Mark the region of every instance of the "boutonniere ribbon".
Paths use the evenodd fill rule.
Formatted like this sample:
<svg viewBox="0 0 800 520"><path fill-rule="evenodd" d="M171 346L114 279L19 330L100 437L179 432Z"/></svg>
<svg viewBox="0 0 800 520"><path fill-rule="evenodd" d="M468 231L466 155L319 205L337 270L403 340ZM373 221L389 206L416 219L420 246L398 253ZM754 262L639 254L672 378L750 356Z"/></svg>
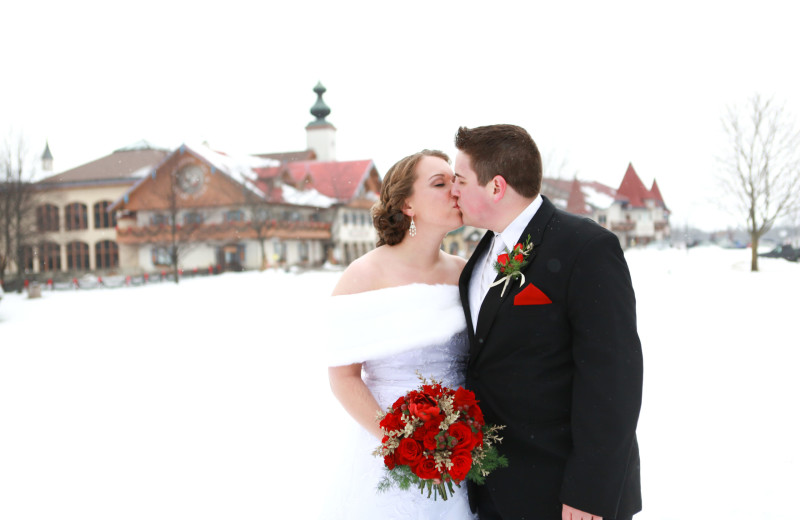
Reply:
<svg viewBox="0 0 800 520"><path fill-rule="evenodd" d="M503 283L503 288L501 292L502 297L510 282L518 278L520 279L520 287L524 286L525 280L524 274L521 271L527 264L532 257L533 246L529 234L524 245L520 243L516 244L510 253L506 247L505 252L499 255L493 265L496 272L504 277L490 284L490 288Z"/></svg>

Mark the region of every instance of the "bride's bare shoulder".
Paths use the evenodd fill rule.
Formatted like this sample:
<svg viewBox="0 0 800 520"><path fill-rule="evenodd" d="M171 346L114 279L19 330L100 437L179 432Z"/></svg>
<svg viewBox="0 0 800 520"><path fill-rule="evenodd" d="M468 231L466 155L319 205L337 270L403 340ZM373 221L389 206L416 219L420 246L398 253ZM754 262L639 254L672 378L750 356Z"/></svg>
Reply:
<svg viewBox="0 0 800 520"><path fill-rule="evenodd" d="M352 262L344 271L333 291L332 295L343 295L360 293L376 289L381 287L382 273L380 259L383 255L382 248L379 247L370 251Z"/></svg>
<svg viewBox="0 0 800 520"><path fill-rule="evenodd" d="M442 252L447 270L448 277L451 284L457 284L460 276L467 262L464 258L446 253Z"/></svg>

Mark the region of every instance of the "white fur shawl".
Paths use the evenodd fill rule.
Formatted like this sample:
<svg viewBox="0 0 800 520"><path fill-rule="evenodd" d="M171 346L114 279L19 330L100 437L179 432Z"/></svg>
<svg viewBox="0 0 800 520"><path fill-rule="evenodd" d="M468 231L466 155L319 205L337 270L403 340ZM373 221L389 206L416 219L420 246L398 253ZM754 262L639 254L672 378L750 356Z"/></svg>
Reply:
<svg viewBox="0 0 800 520"><path fill-rule="evenodd" d="M442 343L467 327L459 296L458 286L444 285L409 284L404 286L388 288L349 295L334 296L330 298L330 309L327 314L331 320L327 336L327 362L330 367L362 362L426 346Z"/></svg>

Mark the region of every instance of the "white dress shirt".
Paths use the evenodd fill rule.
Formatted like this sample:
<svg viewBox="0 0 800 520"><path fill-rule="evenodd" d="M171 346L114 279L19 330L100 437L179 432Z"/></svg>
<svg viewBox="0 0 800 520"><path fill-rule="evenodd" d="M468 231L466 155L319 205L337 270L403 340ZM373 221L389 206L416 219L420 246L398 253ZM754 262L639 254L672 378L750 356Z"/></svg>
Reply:
<svg viewBox="0 0 800 520"><path fill-rule="evenodd" d="M527 237L520 237L528 224L542 204L542 195L538 195L501 233L494 232L495 236L492 244L488 250L484 252L476 262L472 272L469 287L469 296L470 310L473 328L477 329L477 320L483 300L497 274L493 269L493 265L498 255L507 250L511 252L520 239L523 243Z"/></svg>

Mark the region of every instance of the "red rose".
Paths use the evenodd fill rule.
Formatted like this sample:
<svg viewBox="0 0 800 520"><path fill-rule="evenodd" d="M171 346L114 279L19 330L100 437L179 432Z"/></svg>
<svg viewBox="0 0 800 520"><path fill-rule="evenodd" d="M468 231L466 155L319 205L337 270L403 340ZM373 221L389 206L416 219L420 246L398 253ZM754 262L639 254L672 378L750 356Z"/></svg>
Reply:
<svg viewBox="0 0 800 520"><path fill-rule="evenodd" d="M398 398L394 404L393 403L392 407L394 410L398 411L402 410L402 407L405 403L405 396L401 396L403 397Z"/></svg>
<svg viewBox="0 0 800 520"><path fill-rule="evenodd" d="M518 262L522 262L524 260L524 256L522 254L518 254L514 256L514 260Z"/></svg>
<svg viewBox="0 0 800 520"><path fill-rule="evenodd" d="M482 431L479 427L476 431L472 432L472 445L470 449L470 451L475 448L481 446L483 442L483 436Z"/></svg>
<svg viewBox="0 0 800 520"><path fill-rule="evenodd" d="M441 418L433 418L416 429L413 435L414 439L422 443L425 449L430 450L435 450L437 446L436 435L441 431L439 428L441 422Z"/></svg>
<svg viewBox="0 0 800 520"><path fill-rule="evenodd" d="M473 433L471 428L463 422L459 421L451 425L448 430L448 435L456 439L457 443L455 444L454 449L471 449L473 442Z"/></svg>
<svg viewBox="0 0 800 520"><path fill-rule="evenodd" d="M443 392L441 385L437 384L433 385L423 385L422 388L424 393L434 398L441 397Z"/></svg>
<svg viewBox="0 0 800 520"><path fill-rule="evenodd" d="M450 458L452 465L448 471L452 479L457 482L464 480L472 467L472 458L470 452L466 450L456 450Z"/></svg>
<svg viewBox="0 0 800 520"><path fill-rule="evenodd" d="M391 431L402 430L405 428L405 424L402 422L400 413L389 413L380 421L379 425L387 431Z"/></svg>
<svg viewBox="0 0 800 520"><path fill-rule="evenodd" d="M441 474L436 467L436 463L432 457L426 457L420 459L416 465L412 466L412 471L420 478L429 480L441 478Z"/></svg>
<svg viewBox="0 0 800 520"><path fill-rule="evenodd" d="M470 406L469 410L468 415L477 422L481 426L485 424L483 414L479 406L475 405L474 406Z"/></svg>
<svg viewBox="0 0 800 520"><path fill-rule="evenodd" d="M497 261L500 265L504 266L508 264L509 259L509 255L505 253L502 254L501 254L497 257Z"/></svg>
<svg viewBox="0 0 800 520"><path fill-rule="evenodd" d="M514 251L522 251L523 246L522 245L521 243L517 243L514 247Z"/></svg>
<svg viewBox="0 0 800 520"><path fill-rule="evenodd" d="M477 404L474 393L461 387L460 387L455 391L454 396L453 405L456 410L461 410L462 407L471 407Z"/></svg>
<svg viewBox="0 0 800 520"><path fill-rule="evenodd" d="M423 394L418 394L409 402L409 409L412 414L426 421L439 414L440 410L436 401L432 398Z"/></svg>
<svg viewBox="0 0 800 520"><path fill-rule="evenodd" d="M400 442L395 452L395 462L398 464L403 464L411 466L417 462L422 456L422 445L413 439L407 438L403 438Z"/></svg>
<svg viewBox="0 0 800 520"><path fill-rule="evenodd" d="M396 464L395 461L395 456L392 452L392 454L386 455L384 458L384 463L386 467L390 470L394 469Z"/></svg>

